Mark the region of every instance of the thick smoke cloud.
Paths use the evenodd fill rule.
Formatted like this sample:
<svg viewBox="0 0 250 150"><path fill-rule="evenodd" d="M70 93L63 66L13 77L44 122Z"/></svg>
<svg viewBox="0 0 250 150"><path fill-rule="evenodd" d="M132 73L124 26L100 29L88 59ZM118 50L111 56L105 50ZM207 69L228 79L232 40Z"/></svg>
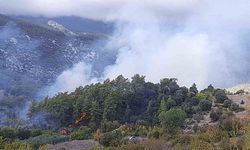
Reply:
<svg viewBox="0 0 250 150"><path fill-rule="evenodd" d="M83 86L87 84L91 83L91 66L81 62L82 63L75 64L72 69L67 70L63 72L62 73L62 74L57 77L56 83L52 86L48 88L46 88L46 92L48 89L48 92L47 92L49 96L52 96L58 93L59 92L64 92L69 91L67 92L72 92L74 91L76 87Z"/></svg>
<svg viewBox="0 0 250 150"><path fill-rule="evenodd" d="M130 77L136 73L145 74L148 80L155 82L164 77L177 77L181 84L188 86L195 82L202 88L209 84L213 84L220 87L227 87L242 82L247 82L250 70L249 55L249 46L245 43L249 40L248 37L250 29L249 10L250 2L245 0L235 1L234 0L208 1L203 1L195 2L194 8L183 11L177 10L176 12L170 9L171 15L162 16L157 12L140 5L134 5L126 7L119 11L118 16L120 16L117 26L117 31L111 41L109 46L113 46L120 47L118 57L115 65L107 67L105 73L105 77L114 77L120 74Z"/></svg>
<svg viewBox="0 0 250 150"><path fill-rule="evenodd" d="M244 0L159 0L152 1L148 0L108 0L104 1L98 0L77 0L73 1L67 0L23 0L24 5L19 5L20 1L14 0L2 1L0 12L3 13L21 15L35 15L54 16L73 15L106 21L113 21L117 25L114 34L105 49L116 49L118 52L116 63L106 67L102 78L113 78L120 74L130 77L137 73L147 75L147 80L155 82L164 77L175 77L179 79L180 84L188 86L195 82L202 88L210 84L222 87L227 87L238 83L250 81L249 73L250 73L249 51L250 11L250 0ZM74 87L91 83L90 71L80 70L75 68L88 68L85 70L91 70L89 66L83 63L77 65L72 69L73 73L62 73L55 86L57 91L72 90ZM78 80L71 81L72 74L76 74ZM64 87L66 81L69 83Z"/></svg>

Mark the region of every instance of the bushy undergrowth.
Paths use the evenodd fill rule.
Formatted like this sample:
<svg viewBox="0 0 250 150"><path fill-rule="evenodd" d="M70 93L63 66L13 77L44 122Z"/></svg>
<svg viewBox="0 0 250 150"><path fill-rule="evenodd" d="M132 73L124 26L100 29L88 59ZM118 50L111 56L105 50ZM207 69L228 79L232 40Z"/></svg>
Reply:
<svg viewBox="0 0 250 150"><path fill-rule="evenodd" d="M38 148L40 146L46 144L55 144L60 142L64 142L69 140L69 137L55 134L44 134L34 137L28 139L24 141L23 142L31 144L34 148Z"/></svg>
<svg viewBox="0 0 250 150"><path fill-rule="evenodd" d="M92 137L92 132L90 128L86 126L83 126L78 129L79 130L74 131L70 134L70 138L73 140L82 140L91 139Z"/></svg>

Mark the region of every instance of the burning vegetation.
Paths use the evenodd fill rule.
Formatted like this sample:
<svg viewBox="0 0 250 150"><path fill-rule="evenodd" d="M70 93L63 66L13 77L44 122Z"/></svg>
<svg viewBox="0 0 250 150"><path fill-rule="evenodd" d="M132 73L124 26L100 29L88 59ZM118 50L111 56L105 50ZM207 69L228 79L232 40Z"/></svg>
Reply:
<svg viewBox="0 0 250 150"><path fill-rule="evenodd" d="M44 100L40 102L35 101L30 105L28 116L30 121L21 125L16 125L12 127L2 127L0 131L0 137L2 137L2 146L6 147L15 145L20 147L24 146L36 149L46 148L46 144L54 144L67 141L76 140L83 140L94 139L102 145L111 149L173 149L186 147L188 149L208 149L215 147L225 149L238 149L249 148L249 140L248 142L250 116L247 108L249 101L246 94L234 95L229 95L225 90L217 89L210 85L204 90L198 91L194 83L190 88L178 86L177 79L171 79L165 78L160 80L160 83L145 82L145 76L137 75L133 76L131 80L120 76L113 80L108 79L102 83L93 84L77 88L73 93L60 93L53 97ZM158 148L154 143L158 143ZM240 103L243 99L244 104ZM64 145L63 143L58 145Z"/></svg>

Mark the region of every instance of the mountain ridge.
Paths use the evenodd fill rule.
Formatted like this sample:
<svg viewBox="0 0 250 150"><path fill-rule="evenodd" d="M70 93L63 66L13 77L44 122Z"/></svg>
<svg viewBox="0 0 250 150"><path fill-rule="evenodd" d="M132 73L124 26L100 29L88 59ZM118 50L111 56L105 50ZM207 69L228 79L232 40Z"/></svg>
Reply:
<svg viewBox="0 0 250 150"><path fill-rule="evenodd" d="M24 20L18 19L4 15L0 15L0 59L0 75L4 80L0 82L0 88L15 95L23 95L27 96L26 92L18 92L20 84L23 90L27 89L23 86L26 84L31 84L40 85L37 87L42 87L53 83L58 75L65 70L70 68L75 64L82 61L91 64L93 67L93 71L98 72L97 75L101 73L105 66L114 62L114 55L104 52L103 48L108 38L106 35L97 33L76 33L78 36L73 36L59 30L49 26L40 25ZM65 31L70 33L70 29ZM37 93L32 91L27 93ZM62 28L66 29L61 25Z"/></svg>

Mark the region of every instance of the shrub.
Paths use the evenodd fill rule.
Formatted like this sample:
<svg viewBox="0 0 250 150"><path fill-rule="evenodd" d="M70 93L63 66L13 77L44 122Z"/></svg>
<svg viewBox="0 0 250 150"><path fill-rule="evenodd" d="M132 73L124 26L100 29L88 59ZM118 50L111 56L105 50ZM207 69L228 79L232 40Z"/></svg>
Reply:
<svg viewBox="0 0 250 150"><path fill-rule="evenodd" d="M43 134L42 130L38 129L34 129L32 130L31 131L31 137L35 137Z"/></svg>
<svg viewBox="0 0 250 150"><path fill-rule="evenodd" d="M201 100L205 100L208 99L209 95L205 93L197 93L195 97L196 98L201 101Z"/></svg>
<svg viewBox="0 0 250 150"><path fill-rule="evenodd" d="M7 140L2 137L0 137L0 149L3 150L33 150L33 148L30 144L17 142L7 142Z"/></svg>
<svg viewBox="0 0 250 150"><path fill-rule="evenodd" d="M240 106L238 110L236 112L246 111L245 110L245 108Z"/></svg>
<svg viewBox="0 0 250 150"><path fill-rule="evenodd" d="M186 115L185 111L184 111L181 109L170 109L169 111L163 112L160 113L159 118L162 125L168 133L172 133L172 134L176 132L176 129L182 125L187 115Z"/></svg>
<svg viewBox="0 0 250 150"><path fill-rule="evenodd" d="M229 110L228 111L224 111L221 117L223 119L230 117L233 117L234 115L233 111Z"/></svg>
<svg viewBox="0 0 250 150"><path fill-rule="evenodd" d="M96 129L98 130L94 133L94 140L98 141L99 143L100 141L103 137L103 133L101 133L100 129Z"/></svg>
<svg viewBox="0 0 250 150"><path fill-rule="evenodd" d="M213 148L212 147L209 143L204 141L197 138L193 138L195 139L192 139L190 145L189 143L189 148L192 150L205 150Z"/></svg>
<svg viewBox="0 0 250 150"><path fill-rule="evenodd" d="M228 108L231 106L232 101L228 99L223 102L223 107Z"/></svg>
<svg viewBox="0 0 250 150"><path fill-rule="evenodd" d="M204 100L200 101L200 102L199 106L202 111L210 111L212 106L212 102L208 100Z"/></svg>
<svg viewBox="0 0 250 150"><path fill-rule="evenodd" d="M146 126L136 126L135 130L135 134L133 135L138 136L143 136L143 137L148 135L148 128L147 130Z"/></svg>
<svg viewBox="0 0 250 150"><path fill-rule="evenodd" d="M245 103L242 99L240 104L242 105L245 104Z"/></svg>
<svg viewBox="0 0 250 150"><path fill-rule="evenodd" d="M197 106L199 104L200 100L199 98L194 98L196 97L190 99L190 104L193 106Z"/></svg>
<svg viewBox="0 0 250 150"><path fill-rule="evenodd" d="M177 137L173 140L173 144L175 144L175 145L179 143L180 144L185 145L190 144L191 140L191 136L187 134L179 134L181 135L177 135Z"/></svg>
<svg viewBox="0 0 250 150"><path fill-rule="evenodd" d="M19 128L17 131L17 137L21 140L28 139L31 135L31 131L27 129L25 129Z"/></svg>
<svg viewBox="0 0 250 150"><path fill-rule="evenodd" d="M216 103L225 103L223 102L229 98L227 97L226 94L224 90L217 90L214 95L215 95L216 101Z"/></svg>
<svg viewBox="0 0 250 150"><path fill-rule="evenodd" d="M13 143L9 143L5 144L4 149L5 150L33 150L33 148L30 144L15 142L11 142Z"/></svg>
<svg viewBox="0 0 250 150"><path fill-rule="evenodd" d="M103 121L101 124L101 131L104 132L109 132L116 129L120 127L120 125L118 121Z"/></svg>
<svg viewBox="0 0 250 150"><path fill-rule="evenodd" d="M0 128L0 136L4 137L2 138L15 139L17 137L16 130L13 128L7 127L3 127L5 128Z"/></svg>
<svg viewBox="0 0 250 150"><path fill-rule="evenodd" d="M205 131L207 132L202 133L199 135L199 139L203 140L204 141L209 143L213 143L220 142L223 138L227 136L227 133L222 131L217 127L210 127Z"/></svg>
<svg viewBox="0 0 250 150"><path fill-rule="evenodd" d="M114 132L110 132L104 133L100 140L100 143L105 146L116 146L120 145L120 142L122 138L122 135L120 131L112 131Z"/></svg>
<svg viewBox="0 0 250 150"><path fill-rule="evenodd" d="M219 120L222 115L222 111L218 110L214 111L213 109L210 114L210 117L213 122L214 120L214 122Z"/></svg>
<svg viewBox="0 0 250 150"><path fill-rule="evenodd" d="M160 137L163 133L162 128L158 127L152 127L154 128L150 128L147 136L148 138L159 139Z"/></svg>
<svg viewBox="0 0 250 150"><path fill-rule="evenodd" d="M181 107L187 114L189 118L190 117L194 114L196 113L195 110L194 106L193 106L189 103L183 103Z"/></svg>
<svg viewBox="0 0 250 150"><path fill-rule="evenodd" d="M158 139L159 139L160 134L159 131L154 131L152 135L153 138Z"/></svg>
<svg viewBox="0 0 250 150"><path fill-rule="evenodd" d="M70 136L72 140L85 140L90 138L91 136L91 129L85 126L82 126L79 130L72 132Z"/></svg>
<svg viewBox="0 0 250 150"><path fill-rule="evenodd" d="M146 126L147 124L148 123L144 120L137 120L135 124L138 125Z"/></svg>
<svg viewBox="0 0 250 150"><path fill-rule="evenodd" d="M235 137L242 134L243 131L241 130L243 126L242 122L239 119L230 117L225 119L221 122L220 127L230 135L230 137Z"/></svg>
<svg viewBox="0 0 250 150"><path fill-rule="evenodd" d="M250 149L250 125L249 123L246 127L247 130L246 130L244 142L243 147L243 149Z"/></svg>
<svg viewBox="0 0 250 150"><path fill-rule="evenodd" d="M170 98L168 98L166 102L166 104L167 110L168 110L177 105L175 100L174 100Z"/></svg>
<svg viewBox="0 0 250 150"><path fill-rule="evenodd" d="M1 136L0 137L0 148L1 150L4 149L5 144L6 140Z"/></svg>
<svg viewBox="0 0 250 150"><path fill-rule="evenodd" d="M230 110L234 111L238 111L239 109L239 105L235 103L232 103L230 107Z"/></svg>
<svg viewBox="0 0 250 150"><path fill-rule="evenodd" d="M244 94L246 92L242 89L238 90L235 94Z"/></svg>
<svg viewBox="0 0 250 150"><path fill-rule="evenodd" d="M40 146L44 144L56 144L56 143L68 141L69 139L68 137L55 134L42 134L42 135L30 138L24 141L30 144L36 149Z"/></svg>

